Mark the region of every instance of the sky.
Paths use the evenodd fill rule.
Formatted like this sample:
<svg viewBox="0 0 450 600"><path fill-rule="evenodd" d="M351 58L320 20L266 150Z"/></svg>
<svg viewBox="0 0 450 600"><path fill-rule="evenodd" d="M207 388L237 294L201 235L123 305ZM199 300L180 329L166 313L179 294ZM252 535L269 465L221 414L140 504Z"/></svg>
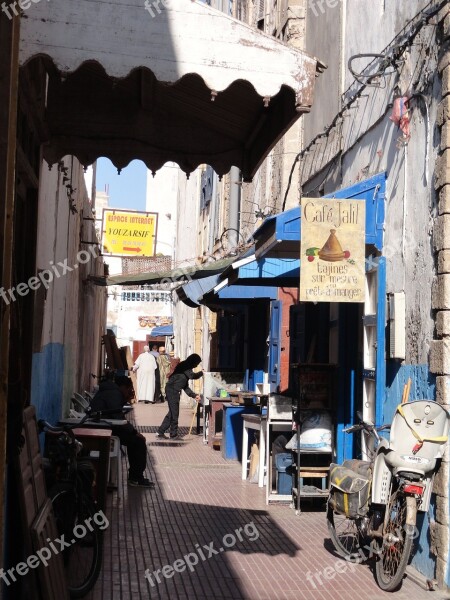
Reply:
<svg viewBox="0 0 450 600"><path fill-rule="evenodd" d="M96 183L96 189L103 192L109 184L109 206L115 208L124 208L136 210L145 211L146 207L146 184L147 170L146 166L142 161L134 160L118 174L116 168L109 159L103 158L99 158L97 162Z"/></svg>

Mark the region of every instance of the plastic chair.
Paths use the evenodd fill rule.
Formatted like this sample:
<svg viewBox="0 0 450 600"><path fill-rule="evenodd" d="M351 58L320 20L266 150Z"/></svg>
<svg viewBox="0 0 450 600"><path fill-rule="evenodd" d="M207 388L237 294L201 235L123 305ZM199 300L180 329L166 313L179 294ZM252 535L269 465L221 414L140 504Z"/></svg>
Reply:
<svg viewBox="0 0 450 600"><path fill-rule="evenodd" d="M81 394L74 392L73 396L72 397L72 402L74 403L76 410L81 409L84 413L86 410L89 406L89 402Z"/></svg>
<svg viewBox="0 0 450 600"><path fill-rule="evenodd" d="M70 410L75 412L82 416L85 416L86 412L85 408L76 398L72 397L71 399L72 407Z"/></svg>
<svg viewBox="0 0 450 600"><path fill-rule="evenodd" d="M80 419L85 416L85 413L82 413L77 411L73 409L70 409L69 413L69 417L72 418L80 418Z"/></svg>
<svg viewBox="0 0 450 600"><path fill-rule="evenodd" d="M110 457L108 475L108 484L117 488L117 496L119 500L122 498L122 473L121 450L120 438L113 436L111 438ZM99 453L96 451L90 451L90 458L95 460L99 458Z"/></svg>

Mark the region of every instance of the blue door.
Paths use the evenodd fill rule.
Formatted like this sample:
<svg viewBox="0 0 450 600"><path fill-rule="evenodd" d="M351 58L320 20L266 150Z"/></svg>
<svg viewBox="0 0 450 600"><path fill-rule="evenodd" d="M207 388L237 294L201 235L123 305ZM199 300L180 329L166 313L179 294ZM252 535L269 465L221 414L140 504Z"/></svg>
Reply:
<svg viewBox="0 0 450 600"><path fill-rule="evenodd" d="M280 354L281 324L281 317L282 305L281 301L271 301L270 327L269 334L269 363L268 368L269 378L269 382L276 385L277 389L280 384Z"/></svg>

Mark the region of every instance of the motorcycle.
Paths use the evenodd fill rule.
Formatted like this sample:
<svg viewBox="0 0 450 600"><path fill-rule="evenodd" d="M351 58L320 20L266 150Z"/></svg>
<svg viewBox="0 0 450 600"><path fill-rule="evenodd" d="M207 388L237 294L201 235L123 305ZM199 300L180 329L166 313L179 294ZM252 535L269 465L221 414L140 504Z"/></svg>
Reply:
<svg viewBox="0 0 450 600"><path fill-rule="evenodd" d="M448 437L450 415L443 407L431 400L416 400L398 406L391 425L376 427L370 422L364 421L361 414L357 412L360 423L343 430L347 433L365 432L373 442L373 460L346 460L340 465L332 464L330 470L330 490L327 502L327 520L329 533L337 553L342 557L353 562L361 562L376 556L375 575L378 586L384 591L395 591L400 588L411 553L414 539L418 534L416 523L417 512L428 512L434 476L439 466ZM390 440L379 436L379 432L390 429Z"/></svg>

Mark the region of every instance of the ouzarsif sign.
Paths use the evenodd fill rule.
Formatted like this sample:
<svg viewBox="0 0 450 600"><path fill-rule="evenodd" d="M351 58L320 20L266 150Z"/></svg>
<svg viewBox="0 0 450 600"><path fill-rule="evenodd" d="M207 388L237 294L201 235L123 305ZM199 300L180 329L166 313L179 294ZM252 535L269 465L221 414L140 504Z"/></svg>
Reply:
<svg viewBox="0 0 450 600"><path fill-rule="evenodd" d="M301 209L300 301L317 302L364 302L365 296L365 200L302 198Z"/></svg>
<svg viewBox="0 0 450 600"><path fill-rule="evenodd" d="M146 212L117 210L113 209L104 209L102 223L102 239L103 253L118 256L130 256L151 257L155 254L158 214Z"/></svg>

